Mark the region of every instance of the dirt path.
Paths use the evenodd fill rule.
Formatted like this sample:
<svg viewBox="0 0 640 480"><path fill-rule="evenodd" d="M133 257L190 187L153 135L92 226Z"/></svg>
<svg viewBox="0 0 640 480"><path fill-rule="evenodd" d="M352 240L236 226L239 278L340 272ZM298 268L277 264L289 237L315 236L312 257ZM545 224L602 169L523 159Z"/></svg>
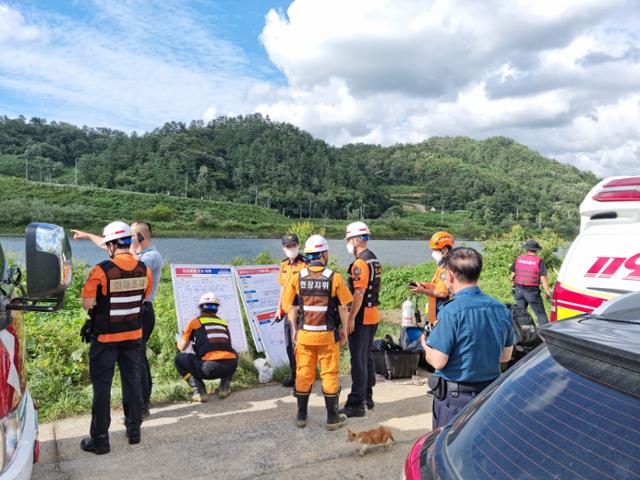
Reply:
<svg viewBox="0 0 640 480"><path fill-rule="evenodd" d="M398 443L386 451L380 447L360 457L354 444L346 443L346 427L331 433L324 428L325 414L323 398L316 393L312 396L310 404L310 420L306 429L299 429L294 425L295 401L289 390L279 386L266 386L234 393L224 401L214 397L206 404L179 403L152 409L152 415L143 425L141 445L131 446L127 445L120 412L114 412L111 431L111 454L101 456L85 453L79 449L79 440L87 434L90 418L86 416L40 425L41 461L36 465L33 478L38 480L113 479L250 479L297 479L302 478L329 479L400 478L405 457L414 441L431 427L430 401L425 394L425 385L417 386L402 380L390 382L381 380L375 388L376 407L363 418L351 419L348 426L355 430L365 430L383 424L391 428ZM349 380L344 378L340 380L345 387ZM317 382L313 392L321 391ZM342 399L346 398L347 389L343 389Z"/></svg>

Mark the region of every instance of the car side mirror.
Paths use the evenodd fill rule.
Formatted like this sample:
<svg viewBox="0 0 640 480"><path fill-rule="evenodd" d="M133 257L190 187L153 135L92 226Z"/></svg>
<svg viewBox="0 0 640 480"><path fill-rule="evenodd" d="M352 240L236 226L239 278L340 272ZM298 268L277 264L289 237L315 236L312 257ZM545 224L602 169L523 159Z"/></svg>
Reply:
<svg viewBox="0 0 640 480"><path fill-rule="evenodd" d="M27 287L26 297L10 305L10 309L52 312L62 307L66 290L72 278L72 257L70 244L67 235L62 227L52 224L35 222L28 225L25 231Z"/></svg>

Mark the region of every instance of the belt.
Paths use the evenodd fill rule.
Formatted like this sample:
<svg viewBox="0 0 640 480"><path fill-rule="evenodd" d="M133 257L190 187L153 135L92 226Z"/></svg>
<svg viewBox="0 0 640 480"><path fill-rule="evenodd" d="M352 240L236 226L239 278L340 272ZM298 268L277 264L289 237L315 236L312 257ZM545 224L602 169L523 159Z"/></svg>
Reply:
<svg viewBox="0 0 640 480"><path fill-rule="evenodd" d="M462 383L447 381L447 392L470 393L478 393L485 389L489 385L494 381L493 380L482 382L460 382Z"/></svg>

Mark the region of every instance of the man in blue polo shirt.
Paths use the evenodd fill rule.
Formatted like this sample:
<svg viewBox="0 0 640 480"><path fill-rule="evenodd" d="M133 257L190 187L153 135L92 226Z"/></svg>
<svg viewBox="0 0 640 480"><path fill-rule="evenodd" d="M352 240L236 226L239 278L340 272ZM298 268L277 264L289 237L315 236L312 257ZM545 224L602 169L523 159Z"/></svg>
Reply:
<svg viewBox="0 0 640 480"><path fill-rule="evenodd" d="M482 268L482 255L472 248L460 247L450 251L445 260L446 280L454 296L452 300L442 307L438 315L438 322L425 345L426 359L436 369L429 385L434 396L433 409L433 429L444 426L489 384L500 375L500 362L508 361L511 357L514 342L509 311L504 304L482 292L478 286L478 281Z"/></svg>

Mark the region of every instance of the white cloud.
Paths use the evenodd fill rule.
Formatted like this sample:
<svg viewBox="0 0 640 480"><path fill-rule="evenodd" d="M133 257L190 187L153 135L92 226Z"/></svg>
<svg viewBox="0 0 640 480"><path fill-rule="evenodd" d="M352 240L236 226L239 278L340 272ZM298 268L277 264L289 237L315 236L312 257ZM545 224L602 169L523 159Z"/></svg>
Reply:
<svg viewBox="0 0 640 480"><path fill-rule="evenodd" d="M279 90L274 100L259 103L258 110L278 120L290 121L333 143L368 141L385 144L421 140L432 135L465 135L477 138L504 134L564 161L604 175L640 170L635 163L640 131L628 125L639 115L637 96L640 92L640 41L637 34L640 14L635 1L609 0L482 2L469 1L377 0L326 1L295 0L286 13L269 11L261 38L270 57L289 79L289 88Z"/></svg>
<svg viewBox="0 0 640 480"><path fill-rule="evenodd" d="M247 72L247 61L242 50L211 33L211 26L195 20L196 15L175 2L153 3L96 1L91 6L94 15L87 24L35 10L23 11L0 5L0 88L14 90L26 98L45 99L46 111L37 113L52 119L127 129L148 129L160 126L166 121L200 119L211 103L219 103L242 110L242 92L256 82Z"/></svg>
<svg viewBox="0 0 640 480"><path fill-rule="evenodd" d="M33 114L76 123L142 130L154 128L169 120L213 119L217 116L261 112L276 120L290 122L331 143L367 142L384 144L418 142L434 135L462 135L478 138L504 134L553 157L603 175L639 172L640 116L640 11L635 0L486 0L294 0L286 12L269 10L260 38L272 63L285 75L286 83L263 80L264 66L218 33L225 20L190 8L190 3L168 0L163 2L94 0L85 8L89 15L81 21L22 6L0 6L0 88L34 100Z"/></svg>

